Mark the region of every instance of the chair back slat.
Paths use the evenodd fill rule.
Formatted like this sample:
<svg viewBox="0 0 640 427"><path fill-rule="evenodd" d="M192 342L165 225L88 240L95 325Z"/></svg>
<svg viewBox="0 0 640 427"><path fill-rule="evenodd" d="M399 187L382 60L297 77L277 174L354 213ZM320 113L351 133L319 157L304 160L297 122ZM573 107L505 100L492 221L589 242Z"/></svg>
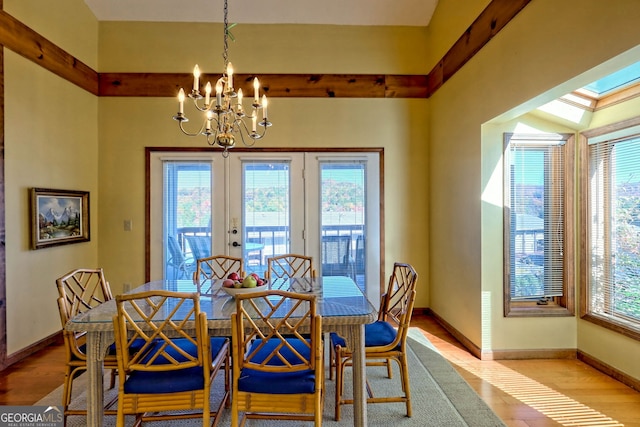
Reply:
<svg viewBox="0 0 640 427"><path fill-rule="evenodd" d="M281 278L308 277L316 277L316 272L313 267L313 259L307 256L295 254L284 254L277 256L271 257L267 259L267 271L265 274L266 278L270 280Z"/></svg>
<svg viewBox="0 0 640 427"><path fill-rule="evenodd" d="M394 345L406 338L412 314L416 291L415 291L418 275L414 269L410 264L400 263L395 263L392 273L390 277L386 293L383 295L379 312L379 320L387 321L399 329Z"/></svg>
<svg viewBox="0 0 640 427"><path fill-rule="evenodd" d="M87 358L83 349L85 331L65 331L64 327L70 319L112 299L112 295L109 284L105 277L103 269L80 268L71 271L56 280L56 284L59 296L57 300L63 333L67 348L74 356L82 359Z"/></svg>
<svg viewBox="0 0 640 427"><path fill-rule="evenodd" d="M177 338L190 342L194 347L199 346L202 341L201 335L206 332L206 315L200 311L199 295L195 293L187 293L167 291L149 291L139 293L116 296L117 313L113 320L116 331L116 344L123 348L130 348L134 342L142 348L136 352L121 351L118 356L123 358L123 367L128 373L132 371L164 371L174 369L184 369L197 366L203 366L202 352L190 353L186 351L173 340ZM200 324L204 322L204 331Z"/></svg>
<svg viewBox="0 0 640 427"><path fill-rule="evenodd" d="M86 311L112 298L110 287L106 280L102 269L83 269L74 270L61 277L56 280L59 296L65 300L65 304L67 308L66 314L70 318Z"/></svg>
<svg viewBox="0 0 640 427"><path fill-rule="evenodd" d="M240 345L247 351L242 351L243 356L238 361L239 369L246 368L269 372L277 372L315 370L317 349L312 346L309 336L319 331L320 318L316 312L315 296L277 290L267 290L259 293L236 295L236 312L232 316L232 325L234 329L234 336L239 340L232 345Z"/></svg>
<svg viewBox="0 0 640 427"><path fill-rule="evenodd" d="M198 259L196 270L194 274L194 283L201 283L206 280L215 279L226 279L231 272L235 272L242 276L243 274L243 262L242 258L232 257L224 255L216 255L210 257Z"/></svg>

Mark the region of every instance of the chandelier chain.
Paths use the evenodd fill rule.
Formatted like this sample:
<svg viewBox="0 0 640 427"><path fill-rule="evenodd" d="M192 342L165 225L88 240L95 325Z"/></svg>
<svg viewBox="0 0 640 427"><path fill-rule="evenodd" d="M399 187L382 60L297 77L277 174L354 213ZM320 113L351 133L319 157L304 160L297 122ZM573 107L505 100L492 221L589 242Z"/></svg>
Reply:
<svg viewBox="0 0 640 427"><path fill-rule="evenodd" d="M228 8L228 4L227 0L224 0L224 7L223 11L224 17L223 24L224 22L224 38L223 36L224 44L223 55L225 70L227 69L228 63Z"/></svg>

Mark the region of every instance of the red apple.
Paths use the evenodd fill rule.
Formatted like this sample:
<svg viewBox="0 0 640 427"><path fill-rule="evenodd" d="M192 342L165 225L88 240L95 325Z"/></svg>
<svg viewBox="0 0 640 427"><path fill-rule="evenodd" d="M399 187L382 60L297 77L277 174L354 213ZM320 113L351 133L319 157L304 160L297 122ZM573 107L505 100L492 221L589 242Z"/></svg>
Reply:
<svg viewBox="0 0 640 427"><path fill-rule="evenodd" d="M238 273L236 272L232 272L226 277L229 279L236 281L240 280L240 277Z"/></svg>
<svg viewBox="0 0 640 427"><path fill-rule="evenodd" d="M222 282L222 286L225 287L230 288L234 286L235 281L231 279L226 279Z"/></svg>
<svg viewBox="0 0 640 427"><path fill-rule="evenodd" d="M254 272L254 273L249 274L254 277L256 280L256 281L260 279L260 278L257 273Z"/></svg>
<svg viewBox="0 0 640 427"><path fill-rule="evenodd" d="M257 281L257 286L262 286L264 284L264 280L260 278L258 278Z"/></svg>

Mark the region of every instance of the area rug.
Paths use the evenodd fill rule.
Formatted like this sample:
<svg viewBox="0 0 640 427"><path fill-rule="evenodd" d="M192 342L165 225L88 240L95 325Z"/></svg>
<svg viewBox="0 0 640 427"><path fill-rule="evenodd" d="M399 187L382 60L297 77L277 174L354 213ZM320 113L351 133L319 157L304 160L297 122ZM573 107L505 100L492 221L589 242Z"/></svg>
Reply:
<svg viewBox="0 0 640 427"><path fill-rule="evenodd" d="M406 417L405 403L368 404L368 426L463 427L505 427L504 423L498 418L448 362L422 334L419 330L411 328L409 335L409 348L408 354L413 414L412 418ZM376 367L367 367L367 378L376 396L393 395L400 394L399 373L395 365L393 379L386 378L386 368ZM324 426L353 426L353 406L343 405L341 422L334 421L334 401L335 381L329 380L327 375L325 385L326 391L323 422ZM74 394L73 407L84 407L86 400L86 375L82 375L74 384ZM304 426L314 424L297 421L278 421L248 420L246 425L252 427ZM39 401L36 405L60 405L62 386ZM147 425L180 426L189 427L202 425L200 420L182 420L173 422L149 423ZM82 416L70 416L67 423L69 427L86 427L86 418ZM351 395L351 386L350 369L345 371L345 395ZM230 412L226 409L219 425L230 426ZM105 427L115 426L115 416L106 416L104 420ZM220 389L214 383L212 395L213 404L219 401L217 390ZM116 389L105 390L105 400L117 394ZM127 424L133 424L131 418Z"/></svg>

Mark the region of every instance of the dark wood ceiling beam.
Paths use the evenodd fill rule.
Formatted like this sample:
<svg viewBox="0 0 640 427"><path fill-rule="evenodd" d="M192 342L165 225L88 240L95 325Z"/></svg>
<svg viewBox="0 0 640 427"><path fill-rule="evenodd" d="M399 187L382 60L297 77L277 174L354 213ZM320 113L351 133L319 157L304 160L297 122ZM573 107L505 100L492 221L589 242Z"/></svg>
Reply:
<svg viewBox="0 0 640 427"><path fill-rule="evenodd" d="M0 44L18 54L91 93L97 96L98 92L98 73L71 55L4 11L0 9Z"/></svg>
<svg viewBox="0 0 640 427"><path fill-rule="evenodd" d="M429 95L434 93L465 64L525 7L532 0L493 0L483 11L449 50L428 75L428 91Z"/></svg>
<svg viewBox="0 0 640 427"><path fill-rule="evenodd" d="M270 97L303 97L307 98L320 97L359 98L427 98L427 76L421 75L355 75L317 74L258 74L262 91ZM99 96L161 97L176 96L181 86L188 93L193 85L193 78L192 74L170 73L99 73ZM253 97L253 80L256 76L248 74L234 74L234 84L236 90L242 88L245 97ZM201 82L211 81L214 85L220 75L210 76L201 76Z"/></svg>

